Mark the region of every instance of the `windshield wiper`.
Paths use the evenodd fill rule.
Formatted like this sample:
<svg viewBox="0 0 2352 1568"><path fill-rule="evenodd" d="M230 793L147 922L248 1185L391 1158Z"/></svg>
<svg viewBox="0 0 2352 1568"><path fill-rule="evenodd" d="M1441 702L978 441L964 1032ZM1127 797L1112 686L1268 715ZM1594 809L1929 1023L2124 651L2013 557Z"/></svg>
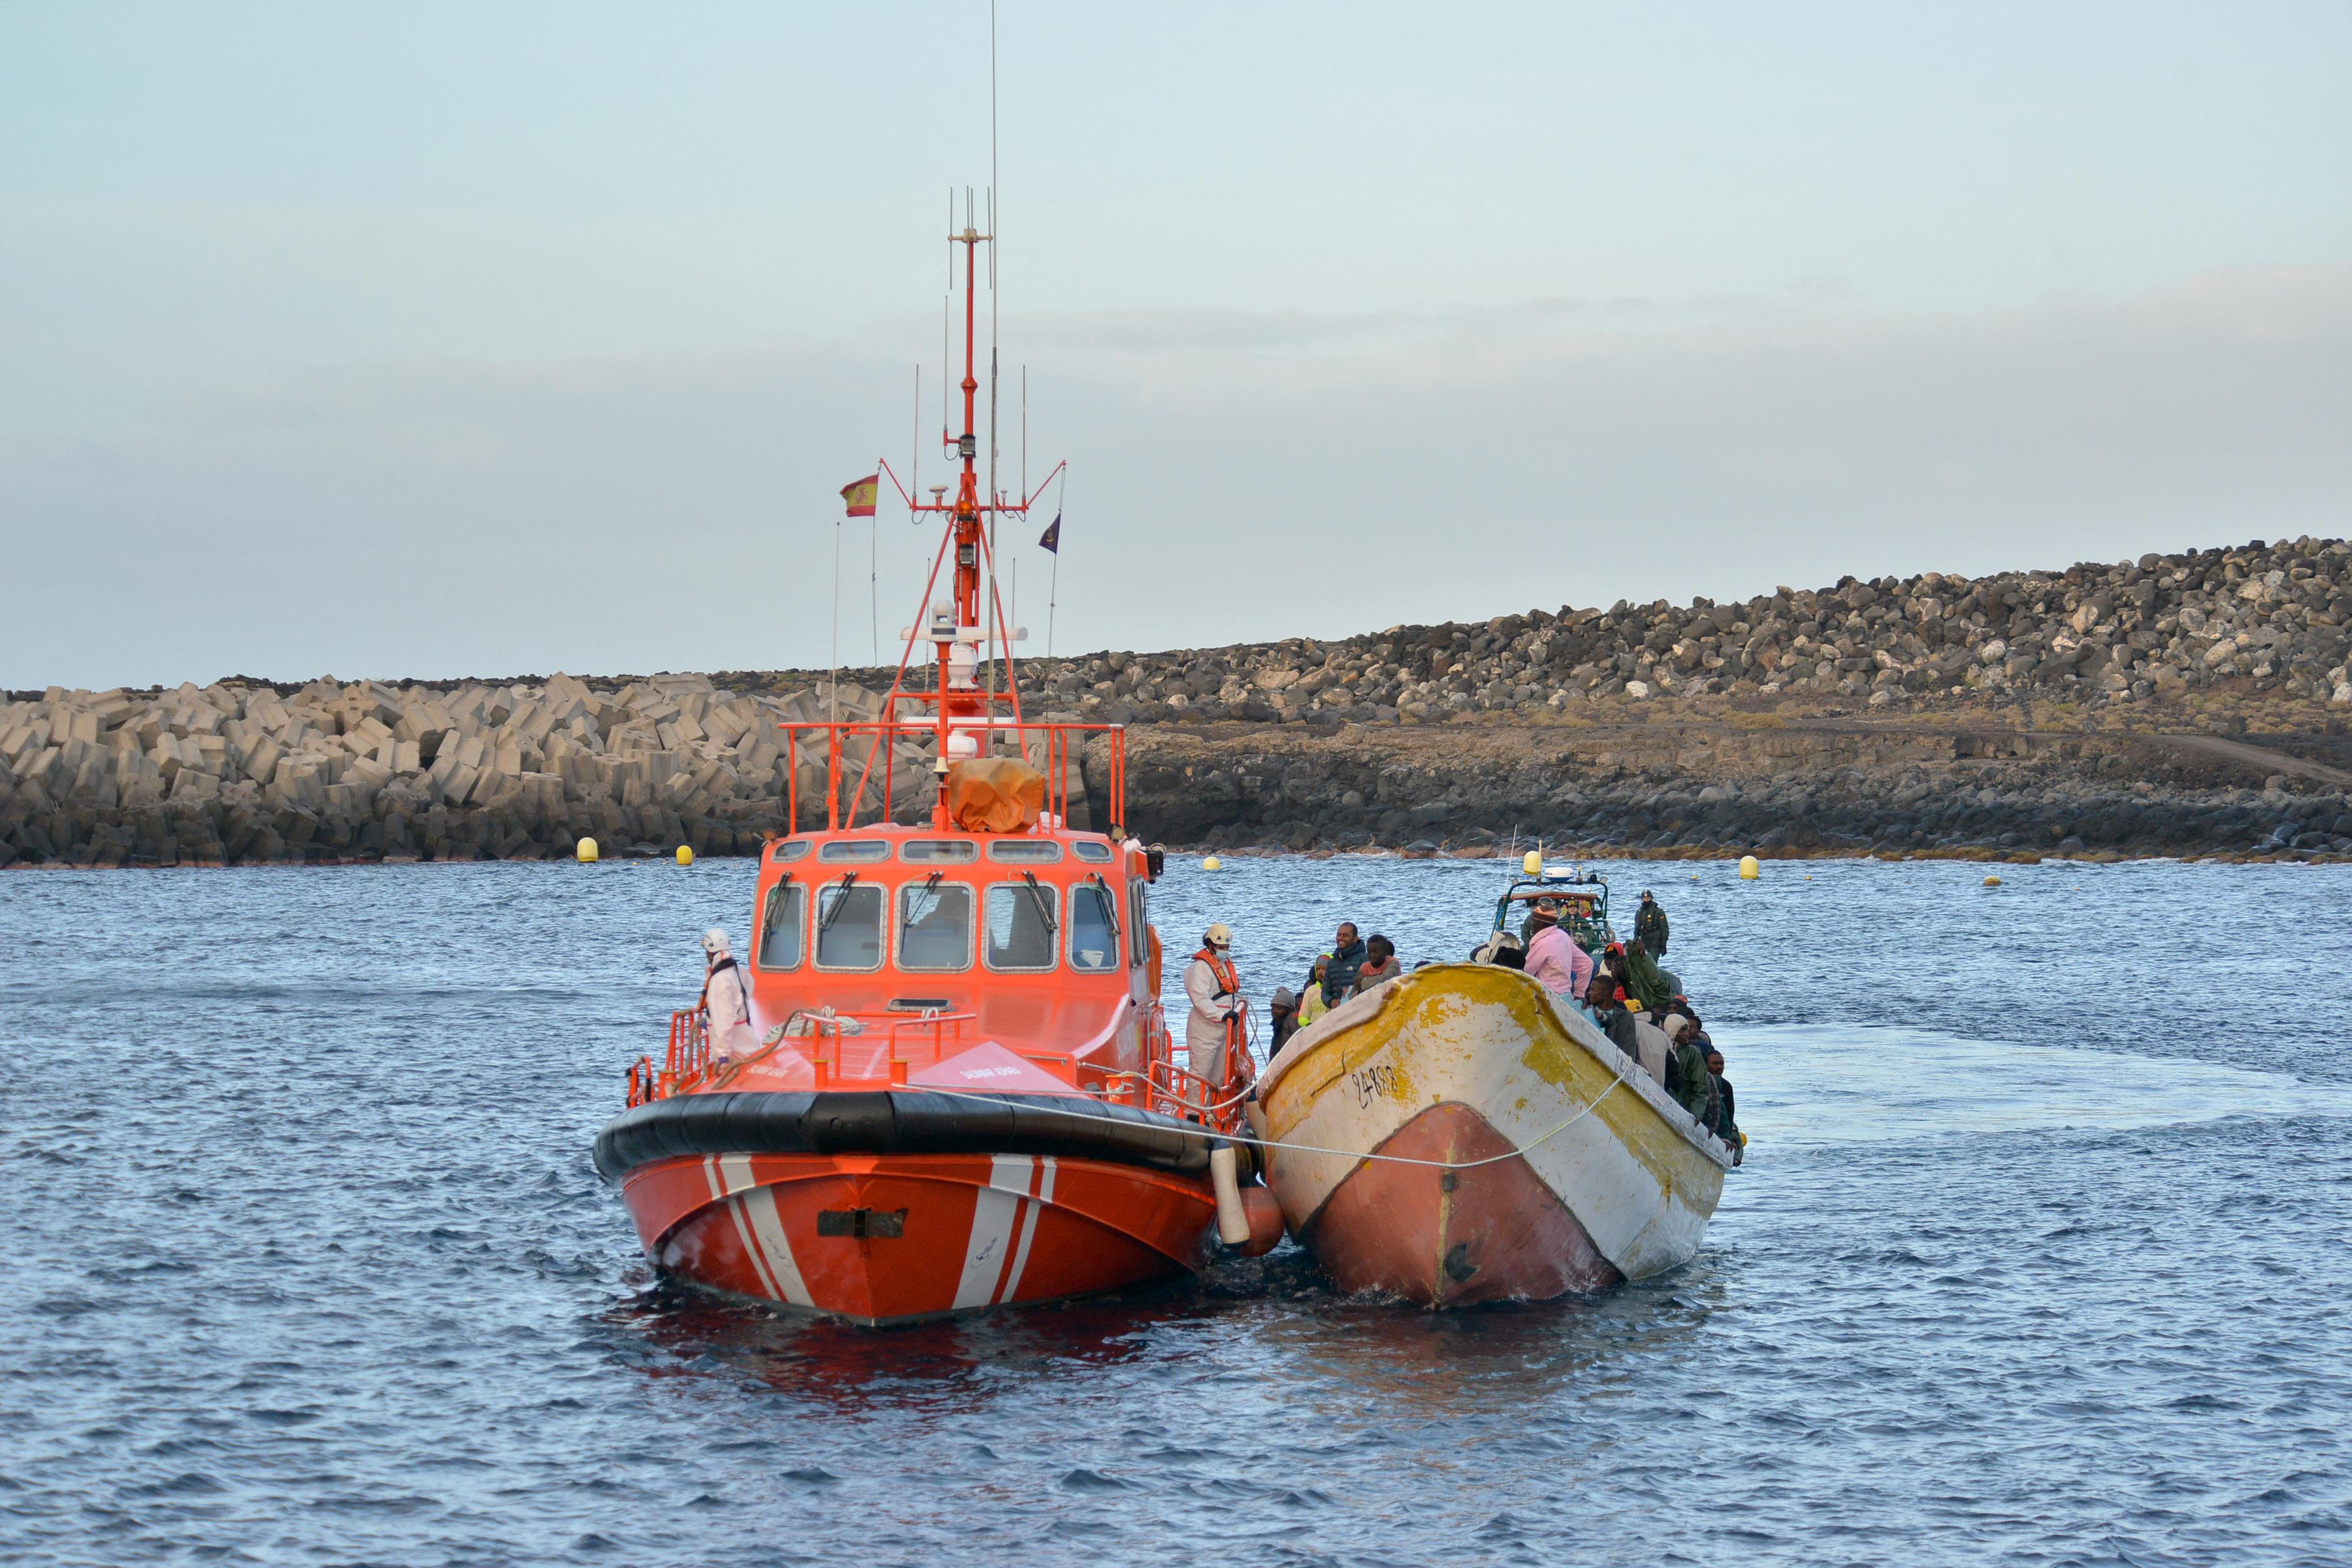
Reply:
<svg viewBox="0 0 2352 1568"><path fill-rule="evenodd" d="M1034 903L1045 932L1050 939L1057 933L1057 925L1052 911L1050 902L1041 887L1034 872L1023 871L1022 876Z"/></svg>
<svg viewBox="0 0 2352 1568"><path fill-rule="evenodd" d="M847 893L857 881L858 873L851 871L845 873L839 886L835 900L820 924L819 931L820 935L829 932L847 906Z"/></svg>
<svg viewBox="0 0 2352 1568"><path fill-rule="evenodd" d="M910 912L903 916L901 923L901 938L921 919L926 918L939 907L936 900L929 907L922 908L919 913ZM920 890L920 897L930 897L943 877L943 872L934 871L929 877ZM910 900L910 909L918 901Z"/></svg>
<svg viewBox="0 0 2352 1568"><path fill-rule="evenodd" d="M1118 950L1121 938L1121 928L1117 907L1118 900L1100 873L1090 873L1087 879L1100 889L1105 911L1108 920L1114 953Z"/></svg>

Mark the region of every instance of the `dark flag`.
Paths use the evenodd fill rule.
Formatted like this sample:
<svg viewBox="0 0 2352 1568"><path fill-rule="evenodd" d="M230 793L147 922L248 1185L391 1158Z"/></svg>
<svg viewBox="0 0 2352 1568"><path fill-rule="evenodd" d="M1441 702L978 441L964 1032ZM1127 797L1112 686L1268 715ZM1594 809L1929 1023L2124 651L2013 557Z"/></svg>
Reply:
<svg viewBox="0 0 2352 1568"><path fill-rule="evenodd" d="M1058 513L1038 541L1039 547L1058 556L1059 534L1062 516Z"/></svg>

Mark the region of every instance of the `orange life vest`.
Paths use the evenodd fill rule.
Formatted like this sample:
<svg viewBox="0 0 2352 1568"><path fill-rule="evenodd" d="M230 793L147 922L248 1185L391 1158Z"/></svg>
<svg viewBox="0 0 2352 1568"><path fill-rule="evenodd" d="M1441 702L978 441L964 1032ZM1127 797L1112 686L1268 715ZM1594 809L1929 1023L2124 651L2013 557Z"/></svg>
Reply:
<svg viewBox="0 0 2352 1568"><path fill-rule="evenodd" d="M1237 973L1230 959L1219 957L1213 949L1205 946L1192 956L1197 960L1207 963L1222 989L1235 997L1239 997L1240 988Z"/></svg>

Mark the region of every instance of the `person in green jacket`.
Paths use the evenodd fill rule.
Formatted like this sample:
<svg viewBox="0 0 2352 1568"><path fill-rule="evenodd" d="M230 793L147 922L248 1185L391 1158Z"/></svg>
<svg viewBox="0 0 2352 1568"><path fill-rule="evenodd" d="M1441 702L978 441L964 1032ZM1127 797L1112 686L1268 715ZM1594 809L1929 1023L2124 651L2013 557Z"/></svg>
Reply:
<svg viewBox="0 0 2352 1568"><path fill-rule="evenodd" d="M1716 1091L1714 1079L1707 1067L1705 1051L1696 1042L1689 1016L1672 1013L1660 1021L1673 1043L1670 1049L1666 1084L1668 1091L1702 1128L1712 1130L1716 1110Z"/></svg>
<svg viewBox="0 0 2352 1568"><path fill-rule="evenodd" d="M1661 906L1656 903L1653 892L1646 890L1642 895L1634 926L1635 942L1654 960L1662 960L1668 950L1669 922Z"/></svg>
<svg viewBox="0 0 2352 1568"><path fill-rule="evenodd" d="M1643 947L1638 943L1622 950L1625 988L1653 1012L1663 1012L1680 988L1675 980L1670 979Z"/></svg>

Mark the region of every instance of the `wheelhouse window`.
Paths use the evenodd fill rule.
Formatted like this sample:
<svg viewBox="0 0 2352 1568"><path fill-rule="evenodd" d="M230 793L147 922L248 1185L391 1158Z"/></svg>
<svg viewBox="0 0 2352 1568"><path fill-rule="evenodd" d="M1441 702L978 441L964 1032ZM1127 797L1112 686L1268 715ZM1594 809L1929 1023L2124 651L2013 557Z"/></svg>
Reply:
<svg viewBox="0 0 2352 1568"><path fill-rule="evenodd" d="M1090 881L1070 889L1068 921L1068 955L1071 967L1079 972L1097 973L1116 970L1121 966L1120 941L1115 895L1101 882Z"/></svg>
<svg viewBox="0 0 2352 1568"><path fill-rule="evenodd" d="M968 969L971 963L974 896L971 885L940 881L935 877L930 882L902 885L898 897L898 967L909 972L948 972Z"/></svg>
<svg viewBox="0 0 2352 1568"><path fill-rule="evenodd" d="M787 878L771 889L763 908L756 952L756 965L762 970L786 971L800 968L805 955L805 889Z"/></svg>
<svg viewBox="0 0 2352 1568"><path fill-rule="evenodd" d="M995 862L1013 864L1045 864L1059 863L1063 858L1063 850L1060 843L1045 840L1020 840L992 841L989 846L989 858Z"/></svg>
<svg viewBox="0 0 2352 1568"><path fill-rule="evenodd" d="M1150 945L1146 884L1139 880L1130 885L1128 936L1131 966L1143 967L1150 960Z"/></svg>
<svg viewBox="0 0 2352 1568"><path fill-rule="evenodd" d="M769 858L772 863L786 863L802 859L807 856L812 846L805 839L786 839L775 843L770 852Z"/></svg>
<svg viewBox="0 0 2352 1568"><path fill-rule="evenodd" d="M969 840L909 839L900 847L900 860L911 864L968 864L977 861L978 845Z"/></svg>
<svg viewBox="0 0 2352 1568"><path fill-rule="evenodd" d="M1112 847L1107 843L1089 840L1076 840L1072 847L1072 852L1078 860L1098 863L1107 863L1113 859L1114 854Z"/></svg>
<svg viewBox="0 0 2352 1568"><path fill-rule="evenodd" d="M838 840L825 843L819 847L818 857L821 861L831 863L869 863L886 861L890 858L891 847L887 840L876 839L872 840Z"/></svg>
<svg viewBox="0 0 2352 1568"><path fill-rule="evenodd" d="M1055 968L1058 919L1057 889L1031 878L991 886L987 890L985 962L992 970L1041 972Z"/></svg>
<svg viewBox="0 0 2352 1568"><path fill-rule="evenodd" d="M816 907L816 966L821 969L867 971L878 969L882 963L885 889L877 885L861 885L852 881L829 883L819 890Z"/></svg>

